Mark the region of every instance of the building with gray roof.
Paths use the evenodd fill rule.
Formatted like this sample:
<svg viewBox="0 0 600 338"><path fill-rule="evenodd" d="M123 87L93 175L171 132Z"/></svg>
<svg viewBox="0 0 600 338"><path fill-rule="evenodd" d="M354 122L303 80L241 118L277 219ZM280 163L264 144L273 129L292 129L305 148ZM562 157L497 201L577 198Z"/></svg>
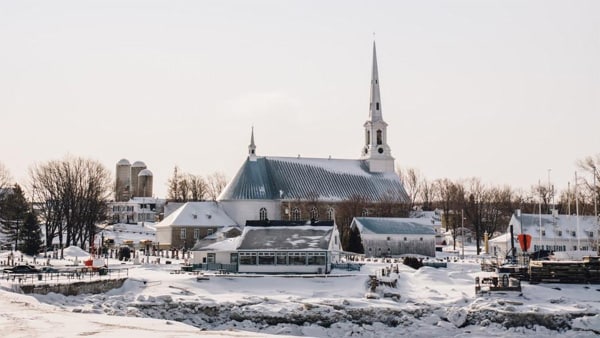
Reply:
<svg viewBox="0 0 600 338"><path fill-rule="evenodd" d="M392 257L404 255L421 255L435 257L435 237L436 233L433 224L429 220L421 218L388 218L366 217L355 217L352 222L351 227L358 231L364 251L365 257Z"/></svg>
<svg viewBox="0 0 600 338"><path fill-rule="evenodd" d="M258 156L254 136L254 128L251 134L248 156L237 173L218 198L226 211L239 224L244 224L245 220L260 219L332 219L337 203L355 198L359 198L367 203L390 202L406 202L408 198L402 183L395 171L394 159L387 141L387 123L383 120L376 51L374 43L370 94L369 117L364 124L364 135L358 136L365 141L359 159L312 158L292 157ZM317 201L327 204L326 210L310 210L305 208L304 204L311 201Z"/></svg>

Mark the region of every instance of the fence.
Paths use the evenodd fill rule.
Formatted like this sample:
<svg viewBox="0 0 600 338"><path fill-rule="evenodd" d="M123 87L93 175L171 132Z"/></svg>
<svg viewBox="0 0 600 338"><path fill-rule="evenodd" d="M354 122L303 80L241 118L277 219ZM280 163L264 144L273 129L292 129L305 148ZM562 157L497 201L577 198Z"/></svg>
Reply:
<svg viewBox="0 0 600 338"><path fill-rule="evenodd" d="M236 264L230 264L210 263L204 263L200 264L195 264L191 265L190 271L195 270L215 271L231 273L237 273L238 269ZM187 267L182 267L183 271Z"/></svg>
<svg viewBox="0 0 600 338"><path fill-rule="evenodd" d="M105 279L113 279L128 278L128 268L118 268L114 269L108 268L91 269L87 268L78 268L76 269L60 270L49 272L25 273L18 273L2 272L2 280L10 281L22 284L26 283L30 284L37 283L67 283L75 281L79 281Z"/></svg>

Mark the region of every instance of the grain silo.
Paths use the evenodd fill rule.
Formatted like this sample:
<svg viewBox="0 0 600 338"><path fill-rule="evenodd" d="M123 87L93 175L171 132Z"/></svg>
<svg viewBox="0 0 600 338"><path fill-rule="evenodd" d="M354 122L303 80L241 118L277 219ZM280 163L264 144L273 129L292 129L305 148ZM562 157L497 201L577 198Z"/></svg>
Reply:
<svg viewBox="0 0 600 338"><path fill-rule="evenodd" d="M131 179L131 198L135 197L139 197L143 195L142 194L138 189L138 176L141 171L145 169L147 169L147 167L145 163L141 161L135 161L131 166L131 171L130 175Z"/></svg>
<svg viewBox="0 0 600 338"><path fill-rule="evenodd" d="M147 169L144 169L139 172L138 177L138 185L137 190L140 195L138 197L152 197L153 185L153 175L151 171Z"/></svg>
<svg viewBox="0 0 600 338"><path fill-rule="evenodd" d="M115 194L115 201L128 201L130 197L130 183L131 167L130 162L126 159L121 159L116 165L116 171Z"/></svg>

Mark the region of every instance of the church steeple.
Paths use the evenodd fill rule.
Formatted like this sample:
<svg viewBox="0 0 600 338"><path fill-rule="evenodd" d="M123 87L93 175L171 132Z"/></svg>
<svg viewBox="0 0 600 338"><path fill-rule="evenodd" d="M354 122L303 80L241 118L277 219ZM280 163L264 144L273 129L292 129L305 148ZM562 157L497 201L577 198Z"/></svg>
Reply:
<svg viewBox="0 0 600 338"><path fill-rule="evenodd" d="M369 118L373 121L377 121L382 120L382 112L380 93L379 81L377 61L376 50L376 46L374 41L373 43L373 52L372 71L371 82L370 103Z"/></svg>
<svg viewBox="0 0 600 338"><path fill-rule="evenodd" d="M252 127L251 134L251 139L250 144L248 147L248 151L249 159L255 161L256 159L256 146L254 140L254 127Z"/></svg>
<svg viewBox="0 0 600 338"><path fill-rule="evenodd" d="M391 155L391 151L387 141L387 123L383 120L377 60L375 41L373 43L373 55L370 91L369 119L364 123L365 133L365 145L364 145L361 158L367 161L371 172L395 172L394 159Z"/></svg>

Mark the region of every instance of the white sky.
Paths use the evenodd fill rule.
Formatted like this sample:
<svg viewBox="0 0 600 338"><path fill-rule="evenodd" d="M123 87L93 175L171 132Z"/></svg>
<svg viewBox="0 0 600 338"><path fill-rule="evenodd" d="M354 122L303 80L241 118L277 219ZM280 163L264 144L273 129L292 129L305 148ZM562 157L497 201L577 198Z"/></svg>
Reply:
<svg viewBox="0 0 600 338"><path fill-rule="evenodd" d="M230 180L245 159L251 128L254 124L258 155L351 158L359 157L363 139L363 124L368 115L372 33L376 31L383 114L388 126L388 141L399 166L417 168L429 179L479 177L485 182L526 188L550 176L558 188L566 188L568 179L573 181L576 160L600 152L600 1L166 1L0 1L0 159L20 183L26 184L27 168L35 162L60 159L69 154L98 160L112 170L121 158L144 161L154 173L155 195L165 197L167 180L176 164L185 172L208 174L221 170Z"/></svg>

